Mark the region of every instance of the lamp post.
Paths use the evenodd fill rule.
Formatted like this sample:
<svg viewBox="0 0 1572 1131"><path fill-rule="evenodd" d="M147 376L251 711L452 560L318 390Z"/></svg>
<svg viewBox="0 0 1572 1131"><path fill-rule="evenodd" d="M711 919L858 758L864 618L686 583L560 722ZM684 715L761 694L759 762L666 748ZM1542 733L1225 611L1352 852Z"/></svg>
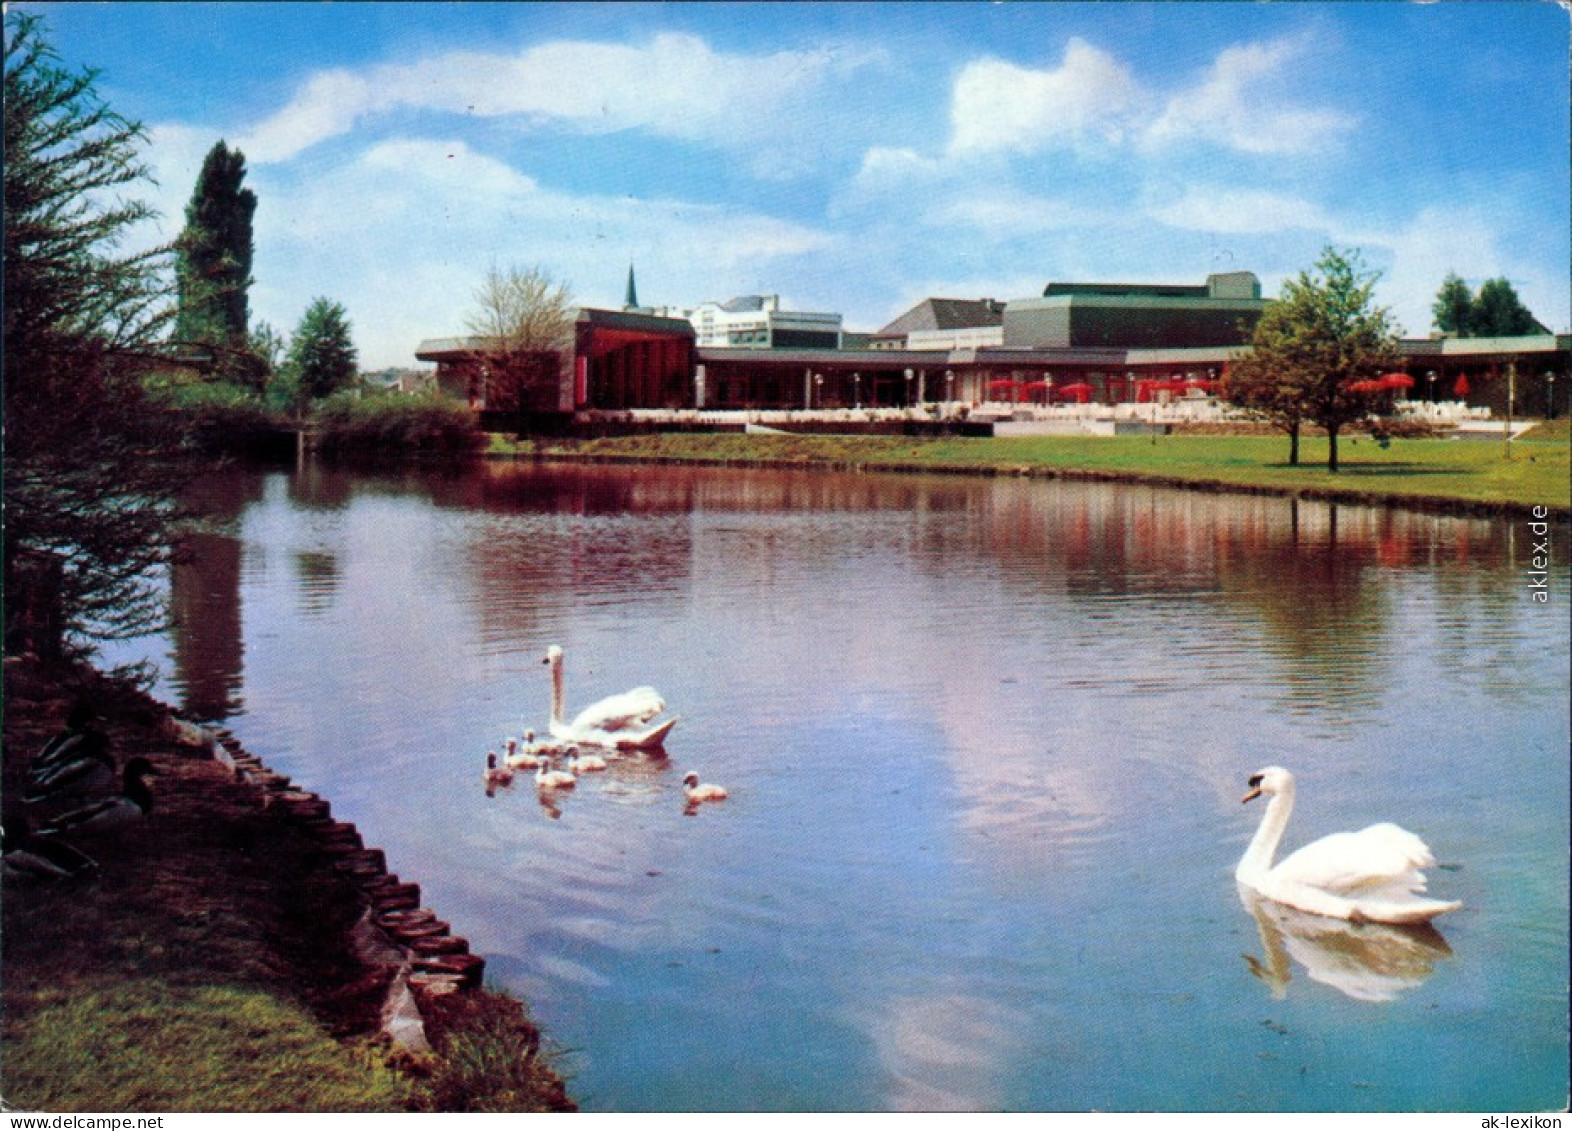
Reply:
<svg viewBox="0 0 1572 1131"><path fill-rule="evenodd" d="M822 391L824 376L822 373L816 373L813 378L818 406L821 410L823 408Z"/></svg>
<svg viewBox="0 0 1572 1131"><path fill-rule="evenodd" d="M952 370L946 370L945 374L946 390L946 401L948 406L953 406L953 392L954 374Z"/></svg>
<svg viewBox="0 0 1572 1131"><path fill-rule="evenodd" d="M1052 394L1054 382L1053 378L1051 374L1045 374L1045 407L1051 408L1052 400Z"/></svg>
<svg viewBox="0 0 1572 1131"><path fill-rule="evenodd" d="M1511 440L1512 420L1515 404L1515 390L1516 366L1515 361L1508 363L1507 371L1508 377L1508 385L1506 407L1506 414L1504 424L1504 458L1510 461L1512 457L1511 450Z"/></svg>
<svg viewBox="0 0 1572 1131"><path fill-rule="evenodd" d="M1426 378L1429 388L1429 399L1432 403L1436 403L1436 388L1437 374L1433 371L1427 371Z"/></svg>
<svg viewBox="0 0 1572 1131"><path fill-rule="evenodd" d="M905 405L909 410L912 406L912 386L911 384L914 374L912 369L904 369L905 393Z"/></svg>
<svg viewBox="0 0 1572 1131"><path fill-rule="evenodd" d="M1546 420L1554 420L1555 416L1554 388L1556 378L1553 371L1545 371L1544 376L1547 390L1546 395Z"/></svg>
<svg viewBox="0 0 1572 1131"><path fill-rule="evenodd" d="M854 407L859 410L861 409L860 396L860 373L854 372L853 376L854 380Z"/></svg>

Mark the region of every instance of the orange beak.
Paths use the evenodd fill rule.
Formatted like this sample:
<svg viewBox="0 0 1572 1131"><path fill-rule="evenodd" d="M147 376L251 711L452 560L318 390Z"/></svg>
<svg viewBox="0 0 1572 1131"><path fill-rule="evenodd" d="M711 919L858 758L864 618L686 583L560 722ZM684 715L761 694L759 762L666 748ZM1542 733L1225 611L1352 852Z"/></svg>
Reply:
<svg viewBox="0 0 1572 1131"><path fill-rule="evenodd" d="M1262 790L1258 787L1252 789L1241 799L1241 803L1246 803L1258 797L1262 794Z"/></svg>

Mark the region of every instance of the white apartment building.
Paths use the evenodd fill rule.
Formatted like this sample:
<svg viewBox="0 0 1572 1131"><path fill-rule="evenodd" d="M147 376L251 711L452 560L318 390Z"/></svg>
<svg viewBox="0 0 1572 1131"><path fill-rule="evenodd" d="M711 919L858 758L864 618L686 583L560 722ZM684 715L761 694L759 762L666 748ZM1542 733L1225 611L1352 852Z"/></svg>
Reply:
<svg viewBox="0 0 1572 1131"><path fill-rule="evenodd" d="M779 295L744 295L724 302L704 302L693 308L662 308L655 313L666 317L685 318L695 327L697 346L704 347L772 349L839 349L842 345L842 315L838 313L787 311L781 309Z"/></svg>

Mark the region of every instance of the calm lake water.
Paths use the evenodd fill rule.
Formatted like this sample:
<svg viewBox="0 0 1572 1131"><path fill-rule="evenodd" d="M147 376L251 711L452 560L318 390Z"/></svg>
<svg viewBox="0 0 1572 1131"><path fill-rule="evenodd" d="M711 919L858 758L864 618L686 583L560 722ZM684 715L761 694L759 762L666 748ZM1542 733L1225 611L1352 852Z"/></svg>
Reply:
<svg viewBox="0 0 1572 1131"><path fill-rule="evenodd" d="M1543 1110L1568 1102L1568 579L1565 527L1557 535L1548 607L1529 600L1529 524L1089 484L703 469L498 466L442 473L240 472L205 485L217 518L173 577L178 629L159 645L164 697L229 726L265 761L328 797L488 960L488 975L529 1001L587 1110ZM1431 892L1466 903L1430 936L1291 917L1243 902L1231 874L1263 811L1240 803L1247 775L1274 762L1295 771L1300 797L1284 846L1387 819L1415 830L1439 855ZM480 781L485 752L549 716L548 644L564 647L569 710L636 684L654 683L680 717L665 762L624 761L546 808L529 781L488 798ZM728 802L686 814L679 779L688 768L731 789Z"/></svg>

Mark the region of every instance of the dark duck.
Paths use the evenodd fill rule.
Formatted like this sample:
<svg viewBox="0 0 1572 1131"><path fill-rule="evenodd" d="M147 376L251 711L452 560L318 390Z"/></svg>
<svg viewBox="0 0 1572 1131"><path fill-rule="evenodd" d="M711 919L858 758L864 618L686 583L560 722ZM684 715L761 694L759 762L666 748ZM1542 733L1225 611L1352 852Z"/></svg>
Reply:
<svg viewBox="0 0 1572 1131"><path fill-rule="evenodd" d="M91 725L95 715L90 707L79 704L68 715L66 729L54 737L33 760L22 800L29 805L48 805L73 802L107 793L115 787L118 777L107 737Z"/></svg>
<svg viewBox="0 0 1572 1131"><path fill-rule="evenodd" d="M154 769L146 758L138 757L130 760L124 768L122 789L119 793L54 817L40 827L40 835L77 834L95 834L124 826L141 820L153 807L153 795L146 782L147 777L154 776Z"/></svg>

